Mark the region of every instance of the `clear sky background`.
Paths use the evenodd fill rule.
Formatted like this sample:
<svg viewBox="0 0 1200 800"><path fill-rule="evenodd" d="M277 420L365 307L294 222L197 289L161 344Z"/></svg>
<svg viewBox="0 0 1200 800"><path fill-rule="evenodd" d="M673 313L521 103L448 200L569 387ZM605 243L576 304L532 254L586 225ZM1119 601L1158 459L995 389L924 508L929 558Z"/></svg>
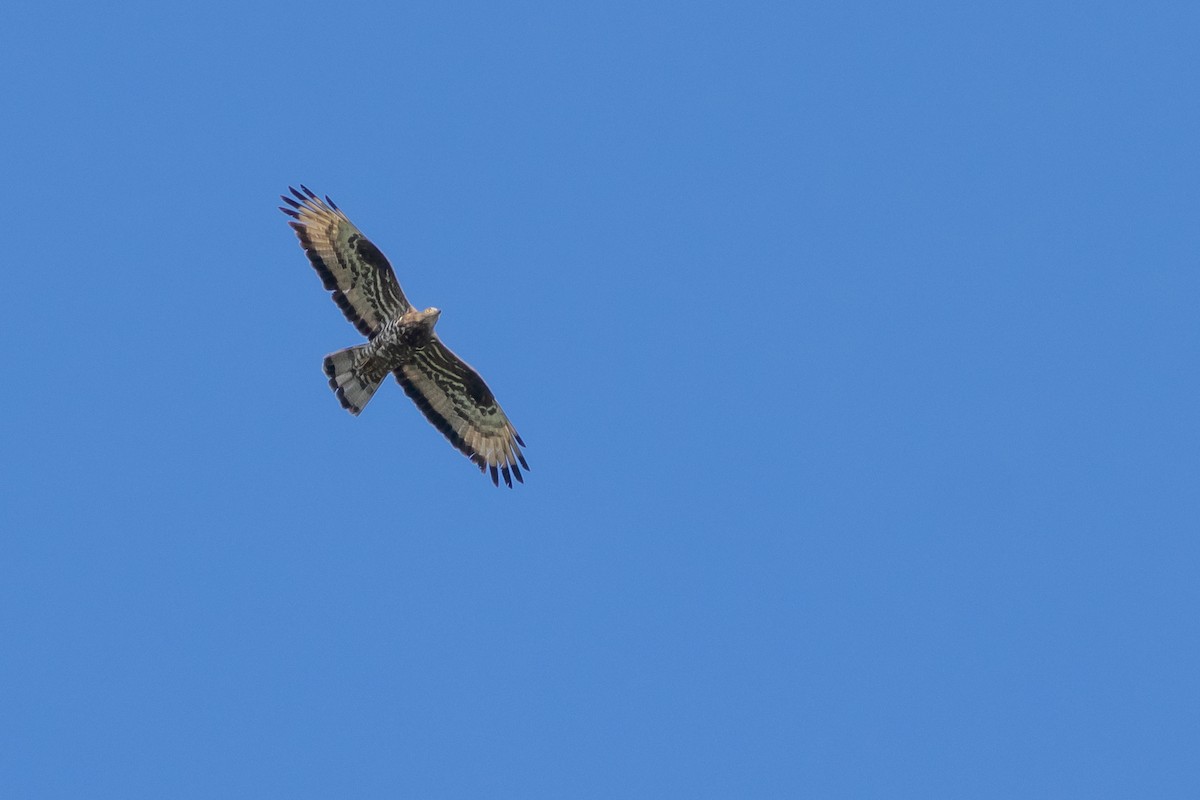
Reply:
<svg viewBox="0 0 1200 800"><path fill-rule="evenodd" d="M463 3L9 4L0 34L5 375L0 469L0 796L8 798L482 798L1200 797L1200 417L1200 190L1200 8L1194 3L1037 3ZM442 439L392 381L357 420L338 407L319 367L323 355L360 340L323 290L278 209L278 194L299 181L330 195L389 256L412 302L441 307L440 335L483 374L528 443L528 483L498 491Z"/></svg>

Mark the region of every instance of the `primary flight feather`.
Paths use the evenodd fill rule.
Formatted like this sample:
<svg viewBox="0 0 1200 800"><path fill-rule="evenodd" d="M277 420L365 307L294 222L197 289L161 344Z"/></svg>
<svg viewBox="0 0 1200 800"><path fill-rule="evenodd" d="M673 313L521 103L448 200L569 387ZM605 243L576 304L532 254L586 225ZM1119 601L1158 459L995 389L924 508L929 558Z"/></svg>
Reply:
<svg viewBox="0 0 1200 800"><path fill-rule="evenodd" d="M438 430L498 485L502 476L507 487L524 480L520 469L529 469L521 449L524 443L481 377L442 343L433 330L441 311L432 307L419 312L405 298L392 267L380 250L366 238L327 196L323 200L302 184L299 190L289 187L292 196L282 195L281 211L293 218L290 223L315 270L348 320L369 340L365 343L336 352L324 358L324 370L341 404L355 416L360 413L390 371L407 394Z"/></svg>

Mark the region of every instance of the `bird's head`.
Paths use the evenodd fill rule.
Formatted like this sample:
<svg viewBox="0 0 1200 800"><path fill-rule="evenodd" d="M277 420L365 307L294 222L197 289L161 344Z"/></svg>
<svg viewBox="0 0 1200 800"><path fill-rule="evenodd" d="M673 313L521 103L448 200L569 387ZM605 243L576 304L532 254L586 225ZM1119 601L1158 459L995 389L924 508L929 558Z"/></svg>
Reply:
<svg viewBox="0 0 1200 800"><path fill-rule="evenodd" d="M408 347L421 348L427 345L434 336L434 327L440 314L440 309L431 307L421 311L411 307L400 317L397 335Z"/></svg>
<svg viewBox="0 0 1200 800"><path fill-rule="evenodd" d="M415 309L410 309L406 311L401 319L402 323L406 326L415 327L426 327L430 330L432 330L437 321L441 311L433 306L422 311Z"/></svg>

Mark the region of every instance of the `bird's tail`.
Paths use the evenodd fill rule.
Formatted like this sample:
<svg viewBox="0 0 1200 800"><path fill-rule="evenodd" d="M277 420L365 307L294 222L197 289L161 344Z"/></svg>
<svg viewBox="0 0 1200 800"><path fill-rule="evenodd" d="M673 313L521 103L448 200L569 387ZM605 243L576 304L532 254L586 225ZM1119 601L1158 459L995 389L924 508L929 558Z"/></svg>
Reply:
<svg viewBox="0 0 1200 800"><path fill-rule="evenodd" d="M324 370L342 406L355 415L359 414L374 394L389 371L380 359L374 357L368 352L369 344L363 344L338 351L327 356L324 360Z"/></svg>

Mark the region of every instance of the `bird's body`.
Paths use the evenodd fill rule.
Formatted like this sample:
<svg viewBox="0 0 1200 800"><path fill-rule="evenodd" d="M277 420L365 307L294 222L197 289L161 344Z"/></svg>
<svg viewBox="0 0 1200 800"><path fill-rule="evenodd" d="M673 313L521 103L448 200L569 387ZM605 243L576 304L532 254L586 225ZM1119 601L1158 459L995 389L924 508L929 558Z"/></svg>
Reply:
<svg viewBox="0 0 1200 800"><path fill-rule="evenodd" d="M349 348L327 356L324 361L324 369L339 400L346 409L356 416L361 412L387 374L417 362L420 354L433 340L433 330L441 311L431 308L421 312L411 308L386 321L367 343Z"/></svg>
<svg viewBox="0 0 1200 800"><path fill-rule="evenodd" d="M419 311L409 305L386 258L327 197L324 202L304 186L281 198L289 205L280 209L295 219L291 224L311 262L342 311L369 341L331 354L324 359L325 372L341 404L355 416L361 412L390 371L431 423L498 484L501 476L510 488L514 477L523 483L521 468L529 470L521 449L525 445L478 374L441 343L434 330L441 312L434 307Z"/></svg>

